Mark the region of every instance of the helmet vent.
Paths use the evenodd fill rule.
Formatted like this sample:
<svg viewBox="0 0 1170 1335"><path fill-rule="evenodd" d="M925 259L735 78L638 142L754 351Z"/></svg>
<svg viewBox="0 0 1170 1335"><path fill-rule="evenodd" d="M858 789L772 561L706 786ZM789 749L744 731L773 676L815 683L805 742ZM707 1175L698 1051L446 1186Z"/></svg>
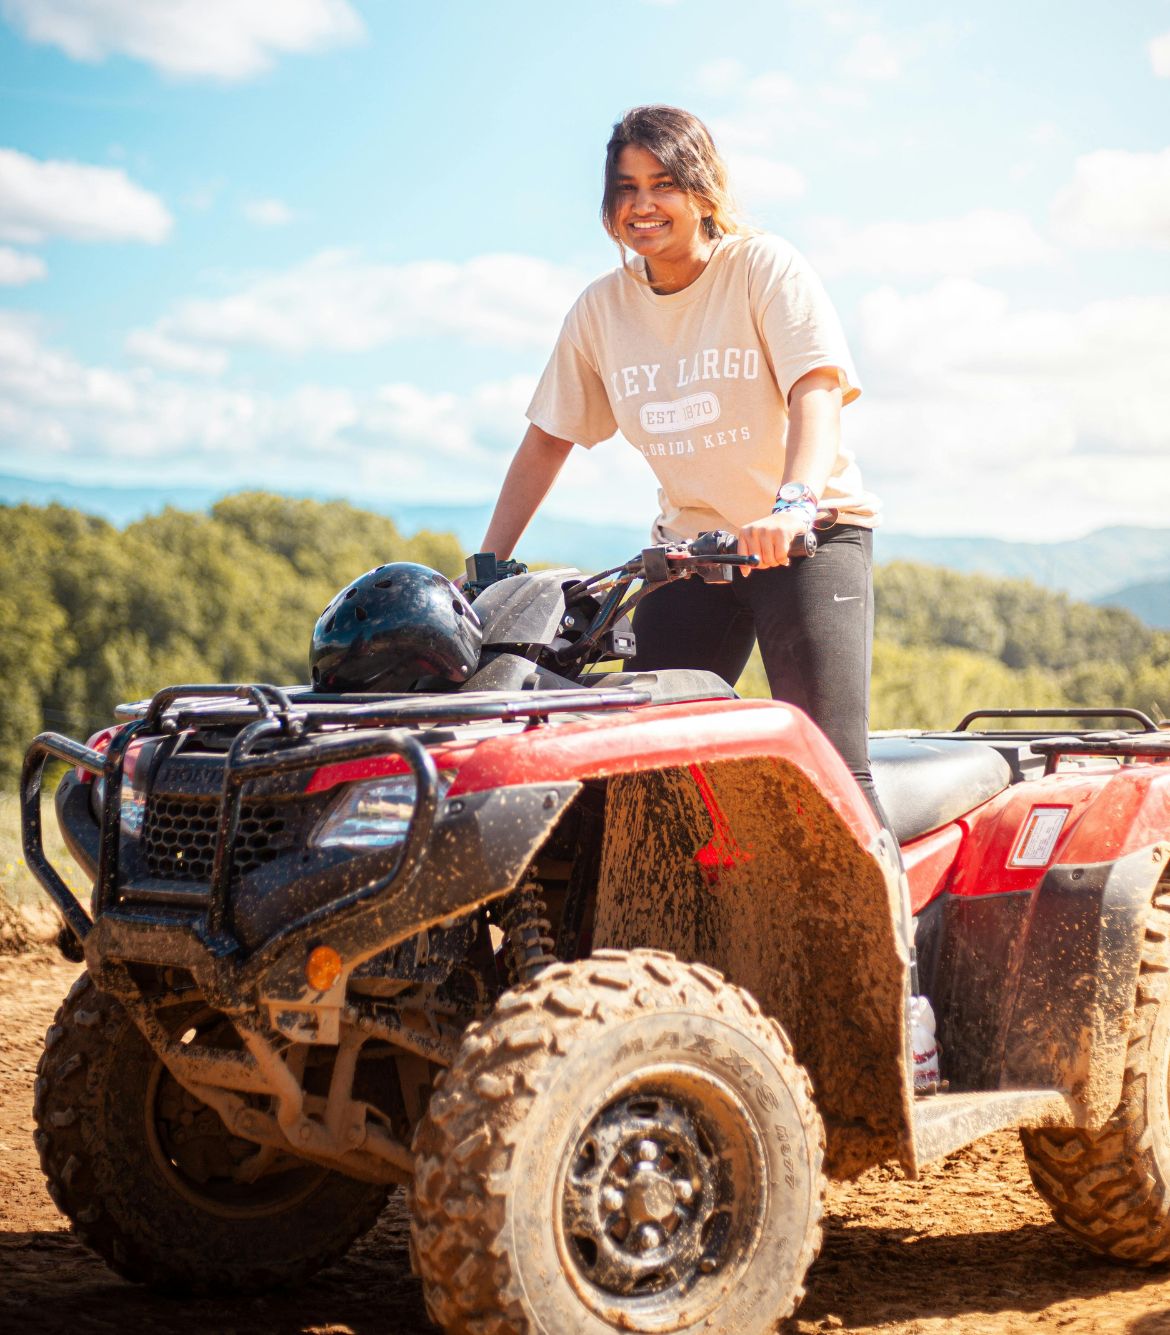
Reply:
<svg viewBox="0 0 1170 1335"><path fill-rule="evenodd" d="M326 632L332 632L336 623L336 616L332 616L326 624L325 627Z"/></svg>
<svg viewBox="0 0 1170 1335"><path fill-rule="evenodd" d="M347 600L351 599L357 595L357 587L351 586L345 593L344 597Z"/></svg>
<svg viewBox="0 0 1170 1335"><path fill-rule="evenodd" d="M465 613L464 607L460 599L457 598L452 600L452 606L454 613L458 616L463 616Z"/></svg>
<svg viewBox="0 0 1170 1335"><path fill-rule="evenodd" d="M388 577L374 582L374 588L385 589L392 587L393 583L392 577Z"/></svg>
<svg viewBox="0 0 1170 1335"><path fill-rule="evenodd" d="M355 610L356 617L358 621L365 621L368 614L364 606L358 605Z"/></svg>

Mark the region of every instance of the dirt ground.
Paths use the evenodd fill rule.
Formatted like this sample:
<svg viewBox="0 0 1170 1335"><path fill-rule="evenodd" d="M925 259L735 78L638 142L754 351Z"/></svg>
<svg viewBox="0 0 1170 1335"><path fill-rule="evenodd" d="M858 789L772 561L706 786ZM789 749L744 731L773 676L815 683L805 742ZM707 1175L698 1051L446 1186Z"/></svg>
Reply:
<svg viewBox="0 0 1170 1335"><path fill-rule="evenodd" d="M808 1297L786 1335L828 1331L881 1332L885 1335L1012 1335L1016 1332L1122 1332L1126 1335L1170 1335L1170 1273L1131 1271L1100 1261L1077 1247L1054 1226L1031 1188L1015 1135L1003 1134L952 1156L911 1184L891 1170L875 1170L853 1184L830 1188L825 1246L810 1274ZM420 1335L431 1330L408 1265L405 1218L396 1203L345 1260L298 1290L240 1303L188 1302L156 1297L117 1279L72 1237L46 1193L32 1143L32 1082L44 1032L77 970L56 958L0 959L0 1332L68 1335L149 1330L154 1335Z"/></svg>

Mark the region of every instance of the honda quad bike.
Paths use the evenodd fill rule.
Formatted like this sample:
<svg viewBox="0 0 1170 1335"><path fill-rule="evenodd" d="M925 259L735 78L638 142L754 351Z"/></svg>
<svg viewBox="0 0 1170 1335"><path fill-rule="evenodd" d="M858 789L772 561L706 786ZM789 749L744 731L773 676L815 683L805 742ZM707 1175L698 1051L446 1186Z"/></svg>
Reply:
<svg viewBox="0 0 1170 1335"><path fill-rule="evenodd" d="M418 565L380 566L339 594L317 624L311 686L174 686L120 712L121 722L84 744L47 732L32 742L21 779L25 853L87 966L49 1029L36 1083L37 1143L51 1194L83 1240L124 1277L183 1292L252 1291L302 1278L342 1254L375 1220L391 1187L409 1191L413 1258L432 1318L448 1332L765 1332L795 1308L820 1240L824 1184L894 1159L908 1173L996 1129L1018 1127L1034 1182L1060 1224L1097 1252L1137 1265L1170 1260L1170 739L1137 711L1032 711L1032 731L976 728L999 714L971 713L952 731L874 738L874 773L902 849L881 828L832 745L796 708L737 695L704 671L593 671L632 650L631 605L665 580L734 575L734 540L707 535L691 544L653 548L600 577L474 558L467 594ZM88 912L45 858L39 820L43 772L51 757L71 765L55 795L66 843L95 886ZM907 1015L916 993L931 998L942 1044L942 1083L917 1096ZM1076 731L1096 715L1111 714L1114 730Z"/></svg>

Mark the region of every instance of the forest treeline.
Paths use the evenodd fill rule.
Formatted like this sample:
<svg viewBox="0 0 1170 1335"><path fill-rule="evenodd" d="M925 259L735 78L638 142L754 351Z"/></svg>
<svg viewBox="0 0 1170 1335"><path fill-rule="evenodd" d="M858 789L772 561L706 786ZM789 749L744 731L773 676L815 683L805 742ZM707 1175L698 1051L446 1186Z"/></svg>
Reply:
<svg viewBox="0 0 1170 1335"><path fill-rule="evenodd" d="M391 520L340 502L323 503L254 492L232 495L203 514L170 509L120 529L65 506L0 506L0 782L13 783L27 742L45 727L83 738L110 721L112 706L170 683L231 680L304 681L311 630L320 611L339 587L377 562L417 560L454 576L464 558L454 535L425 532L406 537ZM1126 611L1089 606L1021 581L974 576L898 562L879 569L872 726L949 726L970 708L1078 704L1132 705L1148 710L1170 710L1170 633L1152 630ZM744 693L767 693L757 657L740 683Z"/></svg>

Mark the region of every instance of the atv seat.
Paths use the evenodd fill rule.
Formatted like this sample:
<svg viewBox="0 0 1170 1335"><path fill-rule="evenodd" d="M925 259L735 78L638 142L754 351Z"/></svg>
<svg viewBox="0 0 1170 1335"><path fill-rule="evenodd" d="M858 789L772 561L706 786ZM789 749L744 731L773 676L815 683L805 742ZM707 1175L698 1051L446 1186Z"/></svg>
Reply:
<svg viewBox="0 0 1170 1335"><path fill-rule="evenodd" d="M1013 779L1011 767L998 751L982 742L941 740L916 737L878 737L870 739L870 758L875 787L899 843L904 844L945 825L1007 788Z"/></svg>
<svg viewBox="0 0 1170 1335"><path fill-rule="evenodd" d="M647 691L655 705L705 700L738 699L738 694L729 683L712 671L696 669L663 669L656 671L632 672L619 671L589 674L584 679L584 683L610 689L621 687Z"/></svg>

